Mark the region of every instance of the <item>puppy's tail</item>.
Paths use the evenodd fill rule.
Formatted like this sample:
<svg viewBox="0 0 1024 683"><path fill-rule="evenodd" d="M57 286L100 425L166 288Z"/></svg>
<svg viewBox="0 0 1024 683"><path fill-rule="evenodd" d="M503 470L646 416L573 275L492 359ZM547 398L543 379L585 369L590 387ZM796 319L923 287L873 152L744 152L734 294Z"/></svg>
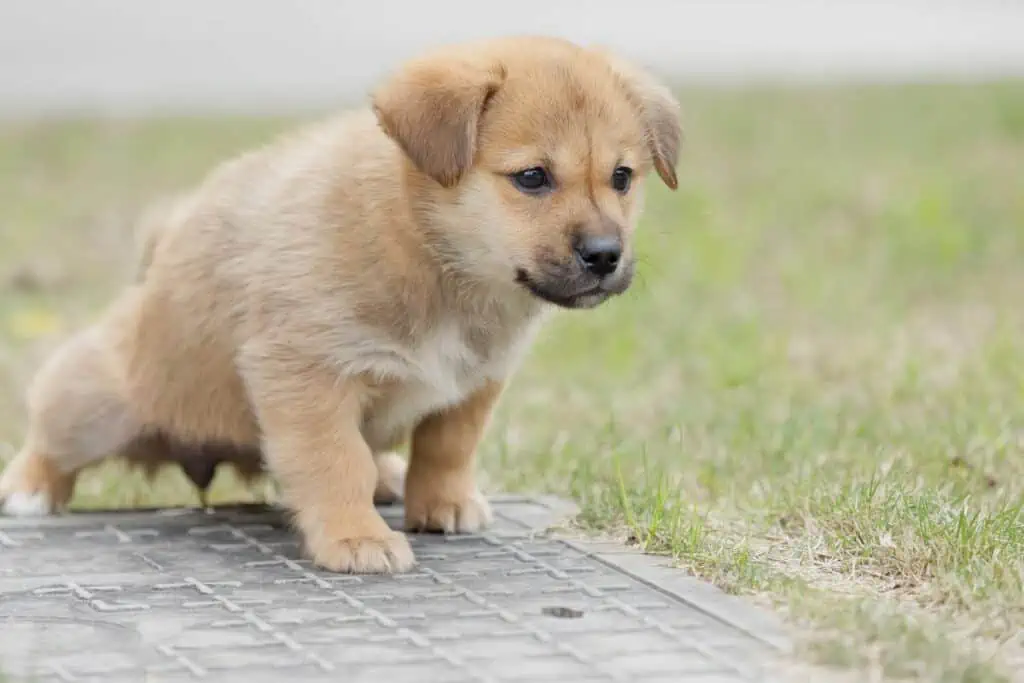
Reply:
<svg viewBox="0 0 1024 683"><path fill-rule="evenodd" d="M135 276L135 281L140 284L145 278L164 236L179 220L188 203L190 195L183 194L166 198L151 205L143 214L138 223L135 236L137 253L137 262Z"/></svg>

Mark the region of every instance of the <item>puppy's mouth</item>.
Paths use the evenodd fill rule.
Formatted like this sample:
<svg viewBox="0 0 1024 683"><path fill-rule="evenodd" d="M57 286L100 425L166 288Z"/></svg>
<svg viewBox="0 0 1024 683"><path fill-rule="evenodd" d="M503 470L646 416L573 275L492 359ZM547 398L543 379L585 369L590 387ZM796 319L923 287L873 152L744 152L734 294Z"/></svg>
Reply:
<svg viewBox="0 0 1024 683"><path fill-rule="evenodd" d="M628 288L630 279L628 274L604 281L573 286L573 283L561 281L553 285L540 282L533 278L525 269L517 269L516 274L516 281L534 296L548 303L567 309L581 309L594 308L612 296L620 294Z"/></svg>

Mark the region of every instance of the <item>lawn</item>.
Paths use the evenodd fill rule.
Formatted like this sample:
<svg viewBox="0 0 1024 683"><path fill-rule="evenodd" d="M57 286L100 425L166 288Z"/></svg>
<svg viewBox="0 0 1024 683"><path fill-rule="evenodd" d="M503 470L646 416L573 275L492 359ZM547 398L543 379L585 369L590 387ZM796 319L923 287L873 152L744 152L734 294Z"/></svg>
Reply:
<svg viewBox="0 0 1024 683"><path fill-rule="evenodd" d="M507 395L481 452L488 489L558 492L581 503L580 530L614 536L675 558L681 567L784 612L801 633L801 658L860 671L857 678L974 681L1024 680L1024 201L1024 82L982 85L683 91L687 143L677 193L654 188L642 228L640 278L629 294L593 312L564 313L547 330ZM23 426L22 388L41 359L68 332L90 320L132 271L131 220L148 201L196 180L212 163L293 123L285 120L176 120L172 121L2 124L0 143L0 458L14 454ZM82 480L74 502L79 506L194 503L194 494L180 477L169 473L153 485L110 465ZM214 500L260 497L224 476L215 485Z"/></svg>

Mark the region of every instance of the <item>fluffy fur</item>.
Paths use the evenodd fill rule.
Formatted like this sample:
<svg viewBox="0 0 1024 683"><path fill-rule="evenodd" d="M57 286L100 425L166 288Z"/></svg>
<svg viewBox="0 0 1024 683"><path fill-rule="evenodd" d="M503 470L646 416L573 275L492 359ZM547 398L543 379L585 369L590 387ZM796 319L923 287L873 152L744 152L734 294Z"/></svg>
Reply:
<svg viewBox="0 0 1024 683"><path fill-rule="evenodd" d="M400 487L401 470L392 451L408 440L411 458L404 485L407 529L471 533L487 524L491 514L474 481L474 452L505 383L551 305L586 309L626 290L633 274L632 239L642 202L644 178L652 168L673 189L680 137L677 103L653 78L610 54L550 38L524 36L440 48L406 64L374 91L371 106L307 128L217 167L195 191L177 200L144 229L142 271L95 325L67 342L40 371L28 393L30 423L24 447L0 480L10 513L58 510L70 497L76 473L110 454L151 463L180 462L201 485L222 460L253 474L265 468L274 476L314 562L331 570L357 572L406 571L415 561L404 534L390 530L374 508L374 495ZM619 244L622 252L613 273L595 275L580 258L579 244L593 236ZM536 166L546 169L551 187L529 193L512 181L516 173ZM633 170L631 187L613 188L612 177L619 166Z"/></svg>

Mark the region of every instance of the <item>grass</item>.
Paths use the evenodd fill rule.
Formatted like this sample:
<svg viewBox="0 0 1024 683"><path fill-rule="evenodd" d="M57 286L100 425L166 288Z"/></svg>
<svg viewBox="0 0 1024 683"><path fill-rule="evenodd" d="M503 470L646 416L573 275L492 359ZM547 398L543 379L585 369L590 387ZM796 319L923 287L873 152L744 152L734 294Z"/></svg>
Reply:
<svg viewBox="0 0 1024 683"><path fill-rule="evenodd" d="M978 85L682 92L688 136L678 193L654 188L641 232L641 278L630 294L594 312L562 314L547 331L509 391L481 453L489 489L557 492L581 503L580 527L671 555L687 570L781 610L802 629L802 655L813 661L855 669L865 678L987 682L1021 679L1024 659L1024 82ZM177 121L6 124L0 131L0 309L0 456L14 451L23 431L22 388L36 365L64 334L89 320L130 273L130 220L149 199L196 180L211 163L286 126L288 121ZM75 498L78 505L193 502L192 493L180 478L169 473L153 487L113 466L85 478ZM216 483L214 499L260 496L225 478Z"/></svg>

